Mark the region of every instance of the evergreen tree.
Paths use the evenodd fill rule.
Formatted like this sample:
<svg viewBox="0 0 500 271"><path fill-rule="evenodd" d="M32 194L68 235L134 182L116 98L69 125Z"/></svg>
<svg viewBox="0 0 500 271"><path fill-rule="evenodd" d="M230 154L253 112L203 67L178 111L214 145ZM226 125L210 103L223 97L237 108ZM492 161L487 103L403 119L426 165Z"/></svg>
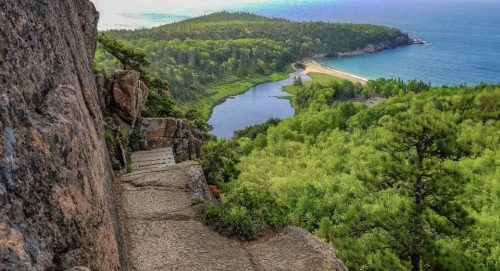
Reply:
<svg viewBox="0 0 500 271"><path fill-rule="evenodd" d="M114 39L110 38L103 34L100 34L98 38L99 43L103 49L115 57L122 65L124 70L133 70L142 71L144 67L146 67L150 65L149 61L146 58L146 53L142 50L137 49L130 45L126 43L118 41Z"/></svg>
<svg viewBox="0 0 500 271"><path fill-rule="evenodd" d="M432 257L436 257L439 249L435 242L437 236L452 236L457 234L471 222L464 208L457 199L463 192L465 185L465 180L453 166L453 162L465 155L457 141L458 130L453 120L453 116L421 105L407 112L391 117L383 118L381 122L387 122L386 127L391 135L377 148L384 153L382 158L372 170L372 175L364 180L377 192L392 190L405 199L399 215L382 228L392 231L391 235L397 238L394 244L401 258L410 260L413 271L418 271L431 268Z"/></svg>

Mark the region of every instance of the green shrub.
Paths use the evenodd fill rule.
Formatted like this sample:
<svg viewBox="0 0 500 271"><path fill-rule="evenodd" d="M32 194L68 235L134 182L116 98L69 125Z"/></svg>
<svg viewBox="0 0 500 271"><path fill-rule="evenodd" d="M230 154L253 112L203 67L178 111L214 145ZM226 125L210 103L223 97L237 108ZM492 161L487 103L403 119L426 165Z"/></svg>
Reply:
<svg viewBox="0 0 500 271"><path fill-rule="evenodd" d="M214 204L212 205L207 205L203 210L203 216L209 225L215 230L222 234L229 236L235 236L243 240L251 240L257 238L257 231L256 226L253 222L247 210L243 206L227 205L218 205Z"/></svg>
<svg viewBox="0 0 500 271"><path fill-rule="evenodd" d="M233 140L213 139L203 145L201 157L201 163L206 177L209 184L221 184L226 183L237 178L239 174L239 172L236 166L241 155L239 143Z"/></svg>
<svg viewBox="0 0 500 271"><path fill-rule="evenodd" d="M224 186L224 191L220 205L206 205L203 210L203 215L209 225L222 234L235 237L244 240L250 240L255 239L263 234L267 229L285 226L286 221L285 210L284 206L278 203L275 196L268 190L256 184L250 183L234 182Z"/></svg>
<svg viewBox="0 0 500 271"><path fill-rule="evenodd" d="M122 154L122 150L120 144L125 148L129 143L129 139L128 135L123 132L119 130L114 121L111 117L104 118L105 124L105 139L107 146L113 170L120 170L126 167L128 167L123 160Z"/></svg>
<svg viewBox="0 0 500 271"><path fill-rule="evenodd" d="M144 109L141 113L142 117L148 118L165 117L184 117L184 114L182 110L178 105L172 97L164 96L155 91L150 91L149 96Z"/></svg>
<svg viewBox="0 0 500 271"><path fill-rule="evenodd" d="M253 139L257 138L257 136L261 134L265 134L270 127L273 127L277 125L281 122L281 120L276 118L272 118L267 121L261 124L260 124L249 126L245 128L234 132L236 140L243 137L247 137L253 140Z"/></svg>

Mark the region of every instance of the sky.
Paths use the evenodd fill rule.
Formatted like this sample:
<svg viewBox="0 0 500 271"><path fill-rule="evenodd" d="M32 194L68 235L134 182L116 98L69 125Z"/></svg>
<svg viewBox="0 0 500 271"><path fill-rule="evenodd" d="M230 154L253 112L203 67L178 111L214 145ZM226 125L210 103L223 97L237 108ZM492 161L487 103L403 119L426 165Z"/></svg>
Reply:
<svg viewBox="0 0 500 271"><path fill-rule="evenodd" d="M204 10L209 11L222 9L229 6L240 5L248 5L284 1L282 0L139 0L92 0L99 11L105 14L111 14L137 12L161 12L159 13L188 14L197 13Z"/></svg>
<svg viewBox="0 0 500 271"><path fill-rule="evenodd" d="M186 18L184 16L192 17L230 8L236 8L239 6L245 6L276 2L294 2L285 0L91 0L95 5L101 16L99 27L100 29L117 28L125 28L146 27L153 26L155 18L148 18L141 18L141 14L151 13L162 14L162 18L156 18L164 23L171 21L177 21ZM171 18L165 18L165 15L172 15ZM297 0L300 1L312 1L310 0ZM129 15L134 14L134 16Z"/></svg>
<svg viewBox="0 0 500 271"><path fill-rule="evenodd" d="M500 1L500 0L91 0L95 5L100 14L99 30L115 28L122 28L128 29L150 27L182 20L191 17L207 14L218 11L227 10L231 11L238 10L243 10L249 7L263 5L272 5L276 7L280 5L300 5L306 3L328 1L329 3L339 1L339 2L350 1L373 3L388 1L419 1L423 2L430 1L465 2L470 1L477 2Z"/></svg>

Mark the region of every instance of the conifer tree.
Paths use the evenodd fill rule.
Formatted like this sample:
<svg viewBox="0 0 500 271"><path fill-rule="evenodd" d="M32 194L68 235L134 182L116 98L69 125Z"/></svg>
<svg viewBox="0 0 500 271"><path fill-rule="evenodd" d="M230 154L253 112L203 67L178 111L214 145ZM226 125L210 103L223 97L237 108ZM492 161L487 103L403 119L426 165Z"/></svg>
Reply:
<svg viewBox="0 0 500 271"><path fill-rule="evenodd" d="M371 177L365 181L377 192L391 189L406 200L401 211L401 215L392 221L388 221L384 228L394 232L390 233L397 238L396 246L401 258L406 258L411 262L412 270L417 271L428 269L429 265L426 261L435 256L436 246L435 241L437 236L454 236L471 223L466 211L457 199L463 192L465 185L465 180L454 167L454 162L466 155L457 142L457 128L453 120L453 115L426 108L423 104L407 112L380 120L385 123L390 135L378 148L384 154L376 167L372 169Z"/></svg>

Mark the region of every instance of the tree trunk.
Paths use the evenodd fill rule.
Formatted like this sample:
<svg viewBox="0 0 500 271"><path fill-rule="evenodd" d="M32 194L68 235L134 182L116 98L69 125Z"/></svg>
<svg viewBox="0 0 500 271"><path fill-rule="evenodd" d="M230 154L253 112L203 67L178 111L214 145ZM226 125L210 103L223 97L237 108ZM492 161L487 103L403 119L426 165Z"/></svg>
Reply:
<svg viewBox="0 0 500 271"><path fill-rule="evenodd" d="M421 267L420 262L421 262L421 258L420 254L416 253L414 254L412 254L411 257L412 271L421 271Z"/></svg>

